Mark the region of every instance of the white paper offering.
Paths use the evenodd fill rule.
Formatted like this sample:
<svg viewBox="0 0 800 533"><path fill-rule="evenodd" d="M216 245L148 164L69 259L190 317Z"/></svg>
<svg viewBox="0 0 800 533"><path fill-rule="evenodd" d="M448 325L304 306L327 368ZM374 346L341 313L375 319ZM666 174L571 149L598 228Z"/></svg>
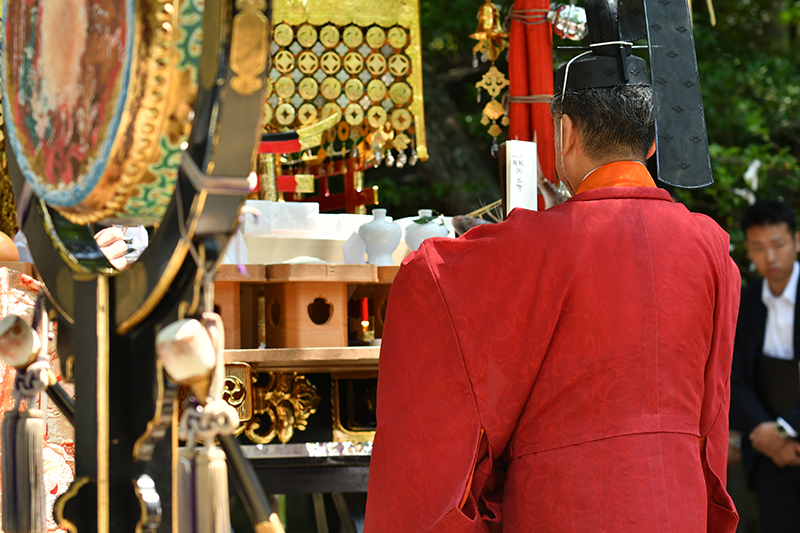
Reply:
<svg viewBox="0 0 800 533"><path fill-rule="evenodd" d="M516 207L532 210L537 210L538 206L537 151L537 142L509 140L505 144L506 166L505 186L506 194L506 216Z"/></svg>

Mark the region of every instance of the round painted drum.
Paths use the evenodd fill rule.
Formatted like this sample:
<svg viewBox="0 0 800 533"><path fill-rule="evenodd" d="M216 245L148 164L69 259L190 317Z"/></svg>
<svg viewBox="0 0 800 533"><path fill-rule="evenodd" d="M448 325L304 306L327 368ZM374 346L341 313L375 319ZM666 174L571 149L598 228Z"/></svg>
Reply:
<svg viewBox="0 0 800 533"><path fill-rule="evenodd" d="M151 225L160 221L172 197L183 146L190 131L198 85L198 68L202 50L203 0L3 0L2 55L2 94L9 143L27 183L39 197L76 225L106 220L129 225Z"/></svg>

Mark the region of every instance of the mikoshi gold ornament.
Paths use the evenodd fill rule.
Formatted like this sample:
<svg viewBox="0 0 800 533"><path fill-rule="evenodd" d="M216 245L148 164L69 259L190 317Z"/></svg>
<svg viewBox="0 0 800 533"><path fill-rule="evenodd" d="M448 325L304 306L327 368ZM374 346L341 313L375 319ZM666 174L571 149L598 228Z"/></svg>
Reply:
<svg viewBox="0 0 800 533"><path fill-rule="evenodd" d="M276 0L273 7L274 37L273 67L270 73L271 85L265 107L264 133L274 133L298 129L338 113L341 118L324 136L320 148L284 158L282 166L292 174L332 175L346 166L355 174L384 162L400 166L428 159L424 122L419 0L388 0L381 2L366 0Z"/></svg>
<svg viewBox="0 0 800 533"><path fill-rule="evenodd" d="M473 48L473 66L477 68L479 53L482 61L490 61L491 66L481 79L476 85L478 89L478 102L481 98L481 90L485 90L489 95L491 100L483 107L481 123L485 126L489 126L488 133L493 137L492 154L497 156L497 138L503 131L501 126L508 126L509 120L505 107L500 101L499 97L503 91L510 83L507 77L496 67L495 63L502 51L506 49L508 34L503 29L500 17L500 8L489 0L485 0L478 13L478 28L470 37L479 41Z"/></svg>

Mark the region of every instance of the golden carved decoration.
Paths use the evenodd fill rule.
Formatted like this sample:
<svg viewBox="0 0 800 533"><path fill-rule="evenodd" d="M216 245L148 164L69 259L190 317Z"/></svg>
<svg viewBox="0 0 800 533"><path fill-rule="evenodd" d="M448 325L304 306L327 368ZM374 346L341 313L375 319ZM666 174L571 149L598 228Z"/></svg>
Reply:
<svg viewBox="0 0 800 533"><path fill-rule="evenodd" d="M395 130L401 132L407 130L411 126L412 120L412 116L410 112L406 109L397 109L392 112L391 119L391 123Z"/></svg>
<svg viewBox="0 0 800 533"><path fill-rule="evenodd" d="M364 86L362 81L356 78L352 78L345 83L344 88L345 95L352 101L356 101L360 99L364 94Z"/></svg>
<svg viewBox="0 0 800 533"><path fill-rule="evenodd" d="M410 62L406 56L400 54L396 54L389 58L388 63L389 70L393 75L397 77L401 77L406 75L410 66Z"/></svg>
<svg viewBox="0 0 800 533"><path fill-rule="evenodd" d="M315 176L312 174L295 174L295 191L301 193L313 193L315 189Z"/></svg>
<svg viewBox="0 0 800 533"><path fill-rule="evenodd" d="M300 123L303 126L311 124L317 121L318 114L317 113L317 109L315 105L310 103L305 104L301 105L297 112L297 116Z"/></svg>
<svg viewBox="0 0 800 533"><path fill-rule="evenodd" d="M362 123L364 118L364 110L360 105L356 103L352 103L345 108L344 113L345 120L348 124L352 126L356 126Z"/></svg>
<svg viewBox="0 0 800 533"><path fill-rule="evenodd" d="M393 84L389 90L389 96L392 101L397 105L401 106L407 103L411 99L412 95L411 89L406 83L398 82Z"/></svg>
<svg viewBox="0 0 800 533"><path fill-rule="evenodd" d="M411 140L405 133L401 133L396 135L393 141L393 147L399 150L405 150L411 142Z"/></svg>
<svg viewBox="0 0 800 533"><path fill-rule="evenodd" d="M341 57L336 52L332 51L328 51L322 55L320 63L323 71L329 75L335 75L341 68Z"/></svg>
<svg viewBox="0 0 800 533"><path fill-rule="evenodd" d="M376 26L371 28L367 32L366 37L366 41L369 46L374 49L378 49L382 47L386 41L386 33L381 27Z"/></svg>
<svg viewBox="0 0 800 533"><path fill-rule="evenodd" d="M367 86L367 93L370 99L374 102L382 102L386 97L387 93L387 89L385 84L382 80L374 79L369 82Z"/></svg>
<svg viewBox="0 0 800 533"><path fill-rule="evenodd" d="M510 83L506 76L496 68L493 64L492 66L483 76L481 80L476 85L476 87L486 90L488 94L494 98L500 95L503 89L509 85Z"/></svg>
<svg viewBox="0 0 800 533"><path fill-rule="evenodd" d="M274 112L272 108L269 104L265 102L264 107L264 117L263 122L265 125L270 123L272 121L274 114Z"/></svg>
<svg viewBox="0 0 800 533"><path fill-rule="evenodd" d="M325 79L322 83L320 87L320 91L323 97L329 100L336 100L341 93L342 88L341 83L336 78L330 77Z"/></svg>
<svg viewBox="0 0 800 533"><path fill-rule="evenodd" d="M265 415L269 418L270 424L264 434L258 431L261 427L261 422L256 416L246 425L245 434L251 441L257 444L268 444L277 437L280 442L285 444L291 439L295 431L303 431L307 428L308 419L316 410L320 402L320 398L315 387L305 376L293 373L268 372L267 377L267 384L263 387L256 386L253 391L253 399L254 415Z"/></svg>
<svg viewBox="0 0 800 533"><path fill-rule="evenodd" d="M388 119L388 115L386 111L383 107L379 106L374 106L368 109L366 116L369 124L372 128L377 129L381 127L385 124Z"/></svg>
<svg viewBox="0 0 800 533"><path fill-rule="evenodd" d="M363 31L359 27L351 25L345 28L342 38L344 44L350 48L356 48L360 46L363 42Z"/></svg>
<svg viewBox="0 0 800 533"><path fill-rule="evenodd" d="M316 29L312 26L308 24L305 24L298 29L297 34L297 40L299 44L305 48L308 48L312 46L316 43L318 34Z"/></svg>
<svg viewBox="0 0 800 533"><path fill-rule="evenodd" d="M288 46L293 42L294 38L294 31L292 27L287 24L283 23L276 26L274 30L273 36L274 42L280 46L284 47Z"/></svg>
<svg viewBox="0 0 800 533"><path fill-rule="evenodd" d="M332 25L327 25L320 30L319 38L320 42L327 48L333 48L339 43L341 35L339 29Z"/></svg>
<svg viewBox="0 0 800 533"><path fill-rule="evenodd" d="M253 384L256 378L249 364L240 362L225 363L225 379L221 399L236 409L239 416L240 423L243 424L251 419L253 414Z"/></svg>
<svg viewBox="0 0 800 533"><path fill-rule="evenodd" d="M245 96L251 95L262 88L263 82L260 76L266 68L268 62L269 46L269 39L264 37L268 35L271 23L262 11L268 6L266 0L237 0L236 6L239 12L233 19L233 26L231 48L231 68L236 75L231 79L230 84L234 91Z"/></svg>
<svg viewBox="0 0 800 533"><path fill-rule="evenodd" d="M294 108L291 104L287 103L282 103L277 107L275 115L279 123L285 126L291 125L294 121L296 117L296 113Z"/></svg>
<svg viewBox="0 0 800 533"><path fill-rule="evenodd" d="M283 76L276 81L274 87L276 95L283 100L287 100L293 96L296 88L295 83L293 79L287 76Z"/></svg>
<svg viewBox="0 0 800 533"><path fill-rule="evenodd" d="M299 68L301 72L307 75L310 75L317 71L319 65L319 61L317 57L313 52L309 51L304 51L298 56L297 63Z"/></svg>
<svg viewBox="0 0 800 533"><path fill-rule="evenodd" d="M381 75L386 71L387 65L386 58L382 55L378 53L373 53L367 57L366 64L369 71L372 75L377 76Z"/></svg>
<svg viewBox="0 0 800 533"><path fill-rule="evenodd" d="M394 48L397 49L405 47L408 40L407 32L403 29L398 27L394 27L389 30L388 37L390 45Z"/></svg>
<svg viewBox="0 0 800 533"><path fill-rule="evenodd" d="M298 94L305 100L310 100L315 99L319 92L319 86L316 80L312 78L305 78L298 84Z"/></svg>
<svg viewBox="0 0 800 533"><path fill-rule="evenodd" d="M282 50L275 55L273 59L273 64L278 71L284 74L290 73L294 69L295 61L294 55L290 52L286 50Z"/></svg>
<svg viewBox="0 0 800 533"><path fill-rule="evenodd" d="M344 61L344 67L347 73L353 75L357 75L363 70L364 66L364 61L363 57L360 53L356 52L350 52L345 56Z"/></svg>
<svg viewBox="0 0 800 533"><path fill-rule="evenodd" d="M498 101L493 99L489 101L483 110L483 114L487 116L491 121L497 120L505 114L505 108Z"/></svg>

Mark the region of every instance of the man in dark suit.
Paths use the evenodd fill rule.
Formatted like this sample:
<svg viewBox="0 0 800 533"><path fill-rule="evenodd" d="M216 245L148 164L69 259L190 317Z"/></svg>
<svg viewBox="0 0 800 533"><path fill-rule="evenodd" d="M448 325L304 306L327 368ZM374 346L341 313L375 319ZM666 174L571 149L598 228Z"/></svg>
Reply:
<svg viewBox="0 0 800 533"><path fill-rule="evenodd" d="M743 290L735 341L732 378L732 425L743 433L742 452L749 483L756 490L763 533L800 531L800 443L800 368L797 363L800 358L800 321L795 321L795 310L798 294L800 271L796 256L800 250L800 235L797 231L795 214L788 203L767 199L752 206L744 214L741 221L748 256L762 277L752 282Z"/></svg>

